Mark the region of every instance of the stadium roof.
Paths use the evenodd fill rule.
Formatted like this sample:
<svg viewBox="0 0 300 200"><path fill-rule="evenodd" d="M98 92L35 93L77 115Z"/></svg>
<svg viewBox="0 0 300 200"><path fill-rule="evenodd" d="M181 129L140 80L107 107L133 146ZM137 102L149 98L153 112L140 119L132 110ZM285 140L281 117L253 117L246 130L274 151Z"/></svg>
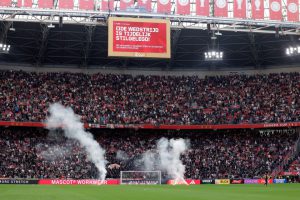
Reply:
<svg viewBox="0 0 300 200"><path fill-rule="evenodd" d="M69 65L83 67L109 67L132 68L157 68L168 69L177 68L208 69L252 67L257 68L261 68L269 66L286 65L296 65L300 63L300 58L294 57L287 57L285 54L285 48L291 45L296 45L299 43L297 34L291 35L282 34L280 29L277 34L263 33L254 33L250 31L241 32L227 31L220 31L221 35L216 35L219 50L224 52L224 60L216 62L210 62L204 61L204 52L208 50L208 46L211 42L212 33L205 29L172 28L171 35L172 60L157 59L117 58L108 58L107 55L107 26L104 24L99 26L76 24L65 24L61 27L56 23L54 28L49 28L47 24L35 22L19 22L1 21L1 27L0 38L12 47L9 54L0 54L0 63L23 63L36 66L51 65ZM270 30L274 31L276 27L265 27L264 30ZM15 29L9 30L10 26Z"/></svg>

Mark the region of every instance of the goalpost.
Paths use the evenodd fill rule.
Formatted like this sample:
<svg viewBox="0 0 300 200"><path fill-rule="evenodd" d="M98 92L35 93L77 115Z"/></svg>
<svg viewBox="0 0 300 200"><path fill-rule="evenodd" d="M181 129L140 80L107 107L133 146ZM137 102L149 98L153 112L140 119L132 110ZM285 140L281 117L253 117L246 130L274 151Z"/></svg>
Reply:
<svg viewBox="0 0 300 200"><path fill-rule="evenodd" d="M132 184L136 185L140 184L149 185L161 184L161 171L121 171L120 174L120 184Z"/></svg>

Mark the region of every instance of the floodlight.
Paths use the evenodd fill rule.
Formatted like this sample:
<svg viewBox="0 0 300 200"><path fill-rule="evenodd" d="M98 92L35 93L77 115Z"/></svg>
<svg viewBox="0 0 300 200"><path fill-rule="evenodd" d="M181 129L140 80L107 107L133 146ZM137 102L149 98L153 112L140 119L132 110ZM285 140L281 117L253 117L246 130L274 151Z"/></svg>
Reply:
<svg viewBox="0 0 300 200"><path fill-rule="evenodd" d="M206 52L204 52L205 60L208 61L213 61L222 60L223 58L223 52L218 51L214 50Z"/></svg>
<svg viewBox="0 0 300 200"><path fill-rule="evenodd" d="M9 53L10 49L11 46L6 44L0 43L0 53Z"/></svg>
<svg viewBox="0 0 300 200"><path fill-rule="evenodd" d="M291 46L287 48L286 49L285 51L286 55L291 56L295 56L300 55L300 46L297 46L293 47Z"/></svg>

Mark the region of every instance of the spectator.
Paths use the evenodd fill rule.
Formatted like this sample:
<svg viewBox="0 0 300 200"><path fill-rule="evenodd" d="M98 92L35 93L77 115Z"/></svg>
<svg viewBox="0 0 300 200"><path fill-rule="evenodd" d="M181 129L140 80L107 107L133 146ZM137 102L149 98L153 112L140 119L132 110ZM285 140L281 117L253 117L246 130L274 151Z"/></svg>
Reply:
<svg viewBox="0 0 300 200"><path fill-rule="evenodd" d="M31 73L20 71L0 71L0 121L43 121L47 115L47 109L51 103L58 102L71 107L78 114L82 116L82 121L89 123L104 124L220 124L253 123L263 123L294 122L299 121L300 111L298 99L299 94L300 73L287 73L263 75L238 75L207 77L203 79L195 76L190 77L160 76L139 76L106 74L95 74L94 75L65 73Z"/></svg>
<svg viewBox="0 0 300 200"><path fill-rule="evenodd" d="M148 150L155 150L157 140L162 137L173 138L182 138L189 139L191 143L191 147L181 158L186 167L186 171L185 176L189 178L247 178L260 177L276 168L291 151L297 140L298 134L291 130L286 133L276 133L264 135L254 130L249 130L217 131L210 133L203 133L196 131L162 131L156 132L149 130L145 130L135 131L123 129L117 129L113 130L93 130L94 136L102 147L106 149L107 169L108 171L107 178L119 178L121 170L142 170L142 165L138 162L142 154ZM61 132L53 133L54 132L47 133L47 130L35 128L0 128L0 178L63 178L84 179L97 177L97 172L95 166L88 160L84 150L76 141L67 139L61 136ZM124 159L117 156L117 152L122 152Z"/></svg>

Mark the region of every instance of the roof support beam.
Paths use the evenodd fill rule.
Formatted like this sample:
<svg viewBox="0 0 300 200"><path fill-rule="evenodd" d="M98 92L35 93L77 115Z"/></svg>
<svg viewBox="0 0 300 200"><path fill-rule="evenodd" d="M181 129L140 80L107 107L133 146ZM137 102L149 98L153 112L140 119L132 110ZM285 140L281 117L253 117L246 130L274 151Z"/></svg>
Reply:
<svg viewBox="0 0 300 200"><path fill-rule="evenodd" d="M84 46L82 54L83 54L81 66L83 67L87 67L88 65L89 54L92 43L92 38L94 33L95 27L96 26L85 26L86 36L84 43Z"/></svg>
<svg viewBox="0 0 300 200"><path fill-rule="evenodd" d="M172 67L174 63L174 59L176 55L178 44L177 46L181 33L181 29L175 29L173 32L172 36L171 45L171 58L168 64L167 63L167 68L171 68Z"/></svg>
<svg viewBox="0 0 300 200"><path fill-rule="evenodd" d="M249 32L248 35L248 37L250 41L250 47L251 53L255 67L258 68L260 68L261 64L261 63L258 51L257 46L255 42L255 35L251 32Z"/></svg>
<svg viewBox="0 0 300 200"><path fill-rule="evenodd" d="M9 29L11 26L13 22L9 21L10 22L4 22L3 20L1 28L2 29L0 37L0 42L5 43L6 43L7 38L7 34Z"/></svg>
<svg viewBox="0 0 300 200"><path fill-rule="evenodd" d="M36 57L36 64L37 66L41 66L43 62L46 50L47 50L48 38L50 27L49 29L47 25L45 25L41 24L42 34L41 41L40 39L40 43L39 47L40 45L39 51Z"/></svg>

